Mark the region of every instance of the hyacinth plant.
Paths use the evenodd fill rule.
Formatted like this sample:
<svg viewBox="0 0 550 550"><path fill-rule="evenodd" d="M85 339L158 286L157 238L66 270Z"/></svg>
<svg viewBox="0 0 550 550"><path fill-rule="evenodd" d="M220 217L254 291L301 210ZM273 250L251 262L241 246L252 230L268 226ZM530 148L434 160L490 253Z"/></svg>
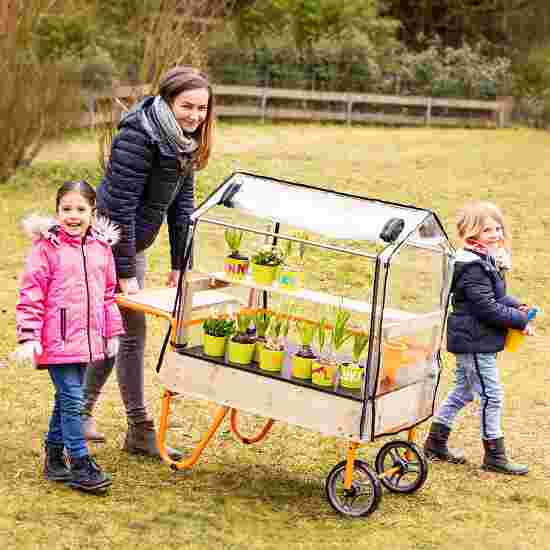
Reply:
<svg viewBox="0 0 550 550"><path fill-rule="evenodd" d="M369 335L364 326L360 328L361 332L355 332L354 335L353 345L352 352L352 357L353 363L357 366L359 366L359 363L364 352L368 345L369 339Z"/></svg>
<svg viewBox="0 0 550 550"><path fill-rule="evenodd" d="M353 335L347 328L347 325L351 317L351 313L345 310L341 301L339 305L334 312L334 320L331 335L331 339L332 349L334 353L337 353L342 347Z"/></svg>
<svg viewBox="0 0 550 550"><path fill-rule="evenodd" d="M236 333L231 337L232 341L240 343L252 343L256 340L249 332L249 328L254 319L254 315L247 311L242 311L236 314Z"/></svg>
<svg viewBox="0 0 550 550"><path fill-rule="evenodd" d="M306 358L314 358L316 357L311 345L317 328L313 323L303 320L297 320L295 323L295 328L299 338L299 346L296 355Z"/></svg>
<svg viewBox="0 0 550 550"><path fill-rule="evenodd" d="M290 321L286 314L273 314L269 322L266 332L266 341L265 348L274 351L281 351L285 349L286 338L288 334Z"/></svg>
<svg viewBox="0 0 550 550"><path fill-rule="evenodd" d="M231 252L229 257L236 259L244 259L245 257L240 255L240 248L243 236L243 231L233 228L225 228L224 235L225 241L227 245Z"/></svg>

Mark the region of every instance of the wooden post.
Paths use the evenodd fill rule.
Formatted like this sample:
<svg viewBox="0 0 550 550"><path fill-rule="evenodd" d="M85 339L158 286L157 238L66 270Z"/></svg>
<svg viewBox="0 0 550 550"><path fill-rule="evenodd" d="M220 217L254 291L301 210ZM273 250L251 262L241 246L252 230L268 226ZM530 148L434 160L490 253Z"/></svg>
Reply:
<svg viewBox="0 0 550 550"><path fill-rule="evenodd" d="M17 0L0 0L0 35L7 34L15 32L17 24Z"/></svg>
<svg viewBox="0 0 550 550"><path fill-rule="evenodd" d="M426 121L425 119L426 126L430 126L431 124L432 112L432 98L428 96L427 100L426 109Z"/></svg>
<svg viewBox="0 0 550 550"><path fill-rule="evenodd" d="M347 111L346 118L348 127L349 126L351 125L352 118L352 114L353 102L351 98L351 96L348 97L347 106Z"/></svg>
<svg viewBox="0 0 550 550"><path fill-rule="evenodd" d="M267 89L265 86L262 91L261 110L261 120L263 124L265 121L266 110L267 98Z"/></svg>
<svg viewBox="0 0 550 550"><path fill-rule="evenodd" d="M514 100L513 96L504 96L496 98L500 105L498 112L497 124L499 128L503 128L505 126L509 123L510 117L514 107Z"/></svg>

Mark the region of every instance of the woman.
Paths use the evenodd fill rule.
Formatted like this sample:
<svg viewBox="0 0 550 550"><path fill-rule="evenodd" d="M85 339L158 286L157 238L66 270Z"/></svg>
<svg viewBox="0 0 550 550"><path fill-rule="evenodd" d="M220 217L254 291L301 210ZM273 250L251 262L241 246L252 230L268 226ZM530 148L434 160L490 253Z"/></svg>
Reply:
<svg viewBox="0 0 550 550"><path fill-rule="evenodd" d="M127 113L120 122L119 131L113 141L109 164L97 192L97 206L99 213L109 218L121 228L121 240L113 249L120 289L125 294L137 293L143 287L146 268L145 250L153 243L165 218L168 224L171 259L171 268L167 280L168 286L176 286L179 276L180 254L190 215L194 207L194 172L207 166L215 125L212 90L206 75L189 66L176 66L168 71L160 78L158 95L145 98ZM146 331L145 314L122 308L126 334L121 338L120 349L115 363L120 391L126 409L128 429L124 447L129 453L160 457L153 421L147 414L144 399L144 352ZM112 369L101 367L87 370L85 382L83 416L86 439L94 441L105 441L97 431L91 412ZM178 458L178 453L169 451L172 457Z"/></svg>

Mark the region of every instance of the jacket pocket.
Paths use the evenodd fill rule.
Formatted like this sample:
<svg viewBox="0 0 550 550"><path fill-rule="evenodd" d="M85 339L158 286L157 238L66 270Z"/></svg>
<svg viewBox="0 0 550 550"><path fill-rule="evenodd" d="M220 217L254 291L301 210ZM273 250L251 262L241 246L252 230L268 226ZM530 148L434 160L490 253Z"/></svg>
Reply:
<svg viewBox="0 0 550 550"><path fill-rule="evenodd" d="M61 345L61 349L64 350L65 346L67 327L66 308L60 308L60 327Z"/></svg>

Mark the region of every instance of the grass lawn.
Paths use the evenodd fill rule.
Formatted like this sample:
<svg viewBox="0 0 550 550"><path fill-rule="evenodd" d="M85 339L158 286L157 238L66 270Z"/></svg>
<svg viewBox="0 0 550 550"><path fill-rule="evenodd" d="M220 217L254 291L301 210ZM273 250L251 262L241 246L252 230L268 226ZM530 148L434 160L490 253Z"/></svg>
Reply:
<svg viewBox="0 0 550 550"><path fill-rule="evenodd" d="M92 134L84 133L47 147L37 161L0 188L0 218L2 222L2 259L0 267L0 549L66 549L145 548L282 549L355 548L409 550L458 550L464 548L520 550L549 548L550 531L550 427L549 320L544 314L537 322L537 334L516 354L503 353L499 360L506 393L504 428L510 456L530 464L530 475L515 479L479 470L482 455L477 407L469 408L458 421L453 443L464 448L470 462L463 466L432 463L426 485L417 493L406 497L385 492L378 510L366 520L351 520L334 515L324 496L324 479L334 464L345 458L345 442L277 423L268 438L258 446L242 446L223 430L193 469L176 475L164 465L124 454L120 449L125 433L125 417L114 375L108 384L97 411L98 422L109 441L92 449L98 461L115 478L111 491L104 497L87 496L42 480L42 440L52 401L52 389L47 374L17 367L7 359L15 344L14 310L17 297L17 280L29 243L17 224L24 215L33 211L52 212L56 188L67 178L87 178L96 184L99 177ZM468 199L494 200L504 211L513 238L514 266L509 281L510 292L547 310L550 296L550 248L546 239L550 229L550 134L525 130L392 129L327 125L221 124L212 163L197 179L199 197L237 169L429 208L438 214L453 239L456 210ZM176 410L179 427L177 443L188 451L213 407L203 402L177 402ZM158 417L161 388L153 373L165 327L152 321L147 351L146 396L151 411ZM149 254L148 285L160 285L168 268L167 237L164 232ZM449 387L454 361L446 354L442 393ZM382 441L363 447L359 453L371 463ZM425 424L419 430L420 442L425 437Z"/></svg>

